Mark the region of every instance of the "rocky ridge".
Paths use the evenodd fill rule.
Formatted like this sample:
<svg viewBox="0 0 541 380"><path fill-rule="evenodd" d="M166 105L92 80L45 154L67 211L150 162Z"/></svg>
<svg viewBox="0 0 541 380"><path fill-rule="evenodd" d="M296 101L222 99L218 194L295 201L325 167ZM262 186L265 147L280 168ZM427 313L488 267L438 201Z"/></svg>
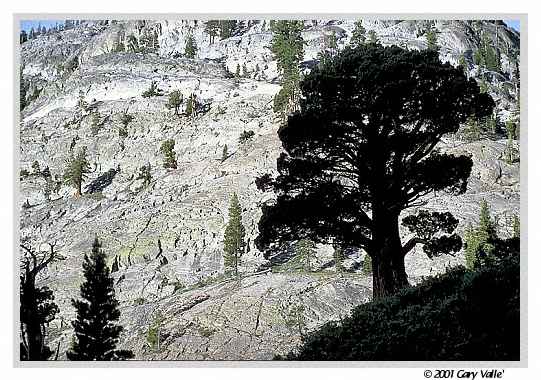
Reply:
<svg viewBox="0 0 541 380"><path fill-rule="evenodd" d="M261 205L273 196L257 191L254 181L257 176L274 169L281 149L276 133L278 126L272 111L272 97L280 89L276 64L269 48L272 37L268 20L252 23L244 22L232 37L211 44L201 21L145 21L121 21L107 24L92 21L67 31L36 38L21 45L22 76L42 93L22 111L20 127L20 168L29 170L34 160L61 178L70 150L86 146L93 170L85 184L97 183L100 190L73 197L73 189L63 184L49 192L45 178L34 174L20 180L20 236L35 246L53 240L64 259L54 263L40 281L52 289L62 313L50 325L50 345L60 344L61 359L71 340L70 320L75 316L69 300L78 296L83 254L89 252L95 233L99 236L110 261L120 265L114 274L125 330L121 346L134 350L137 359L170 360L231 359L272 359L273 355L287 352L298 344L303 334L330 319L336 319L370 297L371 279L358 270L364 253L355 251L345 263L351 272L337 273L332 262L332 247L319 246L315 271L278 271L265 269L267 262L254 246ZM477 218L480 199L487 199L504 235L510 229L508 220L520 210L519 164L507 164L502 158L505 138L466 142L454 137L443 140L440 149L473 155L474 166L467 193L457 198L440 194L429 199L425 208L448 209L460 219L460 230ZM463 53L468 57L479 45L479 28L498 35L503 46L518 50L519 35L502 24L436 21L441 59L456 64ZM237 192L242 205L249 250L243 260L241 281L223 277L222 245L230 193ZM468 74L487 78L501 120L506 120L516 105L516 80L512 60L502 51L502 74L485 72L470 62ZM425 49L424 22L364 20L366 30L375 30L382 44L405 44L410 48ZM305 64L315 60L323 44L324 36L335 32L341 48L349 42L354 21L305 21ZM464 261L463 256L428 259L418 248L405 259L411 282ZM158 31L159 50L154 53L111 52L111 47L119 37L149 29ZM177 116L165 107L168 92L180 89L185 99L194 92L205 107L196 117ZM174 139L178 169L164 169L160 145L165 139ZM199 49L195 60L182 57L187 32L192 33ZM128 137L118 136L119 114L126 110L135 117L128 127ZM141 166L151 164L152 179L149 187L136 177ZM146 99L140 96L154 80L165 95ZM95 135L90 115L93 109L99 112L102 126ZM68 73L61 66L77 55L80 66ZM246 78L231 77L238 65L245 65L250 73ZM81 90L89 104L88 111L80 110L76 105ZM240 133L254 130L255 138L241 145ZM227 143L229 155L222 161L222 150Z"/></svg>

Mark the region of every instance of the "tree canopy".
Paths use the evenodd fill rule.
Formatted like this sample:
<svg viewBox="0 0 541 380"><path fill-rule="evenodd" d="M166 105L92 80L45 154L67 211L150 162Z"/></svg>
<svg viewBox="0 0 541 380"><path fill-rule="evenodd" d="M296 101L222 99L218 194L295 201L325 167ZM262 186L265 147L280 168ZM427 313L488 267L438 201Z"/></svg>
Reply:
<svg viewBox="0 0 541 380"><path fill-rule="evenodd" d="M465 192L472 165L471 157L441 153L435 147L445 134L454 133L469 116L482 117L491 113L494 103L488 94L481 94L475 81L465 77L461 69L439 62L437 51L408 51L395 46L386 47L376 44L367 44L354 49L348 47L327 63L314 69L301 83L300 110L289 116L288 123L280 128L278 134L284 150L277 160L278 178L266 177L256 183L263 190L273 189L277 195L276 203L264 205L256 244L260 250L268 250L298 239L309 238L314 241L362 248L371 256L373 263L374 295L379 296L393 293L408 283L404 267L404 255L418 243L427 243L447 233L446 251L459 249L456 235L449 235L457 225L453 217L433 212L409 221L413 232L423 231L423 236L416 236L402 246L398 226L400 213L405 209L420 205L423 196L438 191L446 191L457 195ZM442 254L441 249L432 248L431 254ZM422 228L423 223L431 226Z"/></svg>

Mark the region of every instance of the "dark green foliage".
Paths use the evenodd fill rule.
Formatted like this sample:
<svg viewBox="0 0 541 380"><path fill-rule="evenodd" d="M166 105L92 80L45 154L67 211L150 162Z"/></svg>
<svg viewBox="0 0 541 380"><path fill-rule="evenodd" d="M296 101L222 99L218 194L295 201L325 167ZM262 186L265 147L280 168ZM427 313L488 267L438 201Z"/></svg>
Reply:
<svg viewBox="0 0 541 380"><path fill-rule="evenodd" d="M185 49L185 56L192 59L196 57L197 53L197 46L194 38L191 32L187 36L186 40Z"/></svg>
<svg viewBox="0 0 541 380"><path fill-rule="evenodd" d="M124 111L120 114L119 119L119 120L122 125L123 126L119 128L119 136L122 137L127 137L128 135L128 131L127 127L130 122L134 119L133 115L129 114L126 109L125 111Z"/></svg>
<svg viewBox="0 0 541 380"><path fill-rule="evenodd" d="M20 75L20 111L21 111L28 105L27 98L28 83L24 80L21 68Z"/></svg>
<svg viewBox="0 0 541 380"><path fill-rule="evenodd" d="M131 34L127 36L126 43L126 49L128 52L135 53L140 52L141 50L139 43L136 37L132 34Z"/></svg>
<svg viewBox="0 0 541 380"><path fill-rule="evenodd" d="M500 59L498 50L494 47L494 43L491 38L487 33L484 33L481 38L480 47L474 53L473 59L475 64L486 68L487 70L499 72L501 68Z"/></svg>
<svg viewBox="0 0 541 380"><path fill-rule="evenodd" d="M82 183L86 178L88 173L90 173L90 165L87 159L86 152L86 147L82 147L79 152L75 157L71 153L69 158L66 162L66 169L64 175L64 180L66 184L73 186L76 190L75 196L81 196L81 187Z"/></svg>
<svg viewBox="0 0 541 380"><path fill-rule="evenodd" d="M28 361L45 360L49 359L52 354L51 349L45 344L47 327L59 311L58 307L54 302L53 292L46 286L40 287L36 287L36 278L57 256L53 245L50 245L50 252L37 252L25 245L20 245L23 250L21 257L20 292L20 360Z"/></svg>
<svg viewBox="0 0 541 380"><path fill-rule="evenodd" d="M226 273L231 273L236 276L238 276L238 268L240 264L241 257L245 251L245 228L242 223L242 209L236 193L234 193L231 198L229 210L229 218L224 237L224 264Z"/></svg>
<svg viewBox="0 0 541 380"><path fill-rule="evenodd" d="M274 34L271 47L271 50L276 57L278 69L282 77L282 88L274 100L274 111L284 120L288 113L294 109L299 95L299 86L300 78L299 65L303 58L304 52L304 42L302 38L303 23L300 21L290 21L282 20L271 23L271 29Z"/></svg>
<svg viewBox="0 0 541 380"><path fill-rule="evenodd" d="M177 168L176 153L174 150L175 142L173 139L168 139L163 142L160 148L160 151L164 156L165 157L163 165L164 168L170 168L175 169Z"/></svg>
<svg viewBox="0 0 541 380"><path fill-rule="evenodd" d="M197 107L197 99L195 94L191 94L187 99L186 108L185 112L187 116L194 116L196 115Z"/></svg>
<svg viewBox="0 0 541 380"><path fill-rule="evenodd" d="M516 239L520 239L520 218L516 215L514 215L513 218L512 226L512 230L513 232L512 237Z"/></svg>
<svg viewBox="0 0 541 380"><path fill-rule="evenodd" d="M91 115L91 131L93 135L97 135L101 129L103 124L100 114L97 110L94 110Z"/></svg>
<svg viewBox="0 0 541 380"><path fill-rule="evenodd" d="M89 361L122 360L133 358L133 353L129 351L116 349L123 327L116 323L120 317L119 304L115 296L114 283L106 263L106 257L97 236L94 241L91 254L84 256L83 270L84 280L80 288L81 299L71 301L77 312L77 318L72 323L75 333L75 338L72 346L66 355L69 360L85 360Z"/></svg>
<svg viewBox="0 0 541 380"><path fill-rule="evenodd" d="M518 137L517 135L516 124L512 120L508 120L505 125L507 134L507 142L506 147L504 152L505 160L508 164L514 163L517 159L518 153L514 146L514 140Z"/></svg>
<svg viewBox="0 0 541 380"><path fill-rule="evenodd" d="M214 43L215 37L219 34L220 30L220 21L216 20L210 20L205 23L205 32L210 35L209 36L209 40L210 44Z"/></svg>
<svg viewBox="0 0 541 380"><path fill-rule="evenodd" d="M280 128L278 134L285 152L277 160L278 177L263 186L276 192L276 203L263 206L256 243L259 249L267 254L289 242L305 238L322 243L332 238L337 245L362 248L370 254L374 269L374 292L376 297L393 293L408 284L403 258L415 245L416 240L402 244L399 232L400 213L407 208L418 206L420 198L433 192L446 191L457 195L465 192L472 165L472 158L441 153L434 148L443 135L455 133L468 117L484 117L492 112L494 103L490 96L480 93L475 81L465 77L461 69L440 62L436 51L408 51L395 46L385 47L375 44L366 44L354 49L347 47L326 65L314 68L301 84L300 110L289 116L288 123ZM458 244L455 237L445 239L446 251L452 251ZM439 253L442 247L427 248L433 253Z"/></svg>
<svg viewBox="0 0 541 380"><path fill-rule="evenodd" d="M249 77L249 73L248 71L245 63L243 63L242 68L242 77L247 78Z"/></svg>
<svg viewBox="0 0 541 380"><path fill-rule="evenodd" d="M354 27L355 25L352 35L350 42L350 43L353 47L357 47L365 43L366 39L366 30L363 26L361 20L359 20L355 22Z"/></svg>
<svg viewBox="0 0 541 380"><path fill-rule="evenodd" d="M307 239L301 239L294 245L296 255L300 258L303 263L304 268L307 272L312 270L312 260L315 255L315 251L316 245L311 240Z"/></svg>
<svg viewBox="0 0 541 380"><path fill-rule="evenodd" d="M156 81L152 81L150 85L149 89L143 92L142 97L147 98L155 96L162 96L163 94L163 90L158 88Z"/></svg>
<svg viewBox="0 0 541 380"><path fill-rule="evenodd" d="M26 169L21 169L20 172L20 178L21 180L26 178L30 176L30 174L28 170Z"/></svg>
<svg viewBox="0 0 541 380"><path fill-rule="evenodd" d="M372 261L371 257L367 254L366 254L363 261L362 272L365 274L371 274L373 270L372 269Z"/></svg>
<svg viewBox="0 0 541 380"><path fill-rule="evenodd" d="M240 69L240 65L241 64L237 63L235 72L234 76L237 78L240 78L241 73Z"/></svg>
<svg viewBox="0 0 541 380"><path fill-rule="evenodd" d="M174 109L176 117L177 116L179 115L179 109L182 104L183 100L183 96L179 89L178 90L172 91L169 95L168 102L165 106L169 109Z"/></svg>
<svg viewBox="0 0 541 380"><path fill-rule="evenodd" d="M464 361L519 360L520 348L520 304L519 300L520 272L518 257L505 259L500 265L481 268L475 272L470 272L459 266L442 275L428 279L419 285L404 290L394 296L380 299L360 306L354 309L351 316L340 321L327 323L316 332L307 336L298 352L289 354L285 359L294 360L344 360L377 361L422 360L435 361L460 360Z"/></svg>
<svg viewBox="0 0 541 380"><path fill-rule="evenodd" d="M485 200L482 200L481 203L478 226L474 228L470 225L467 229L465 235L465 251L466 267L469 269L475 269L482 265L493 262L497 259L494 255L498 243L497 230L497 225L495 221L491 219L489 206Z"/></svg>
<svg viewBox="0 0 541 380"><path fill-rule="evenodd" d="M136 179L142 179L143 181L143 185L144 187L148 186L151 182L152 178L151 171L151 166L149 162L148 164L141 167L140 166L139 173Z"/></svg>
<svg viewBox="0 0 541 380"><path fill-rule="evenodd" d="M437 51L439 50L439 46L437 44L437 32L434 28L430 27L426 32L427 49L433 51Z"/></svg>
<svg viewBox="0 0 541 380"><path fill-rule="evenodd" d="M240 136L239 139L239 143L242 144L251 140L255 135L254 131L250 131L243 131Z"/></svg>
<svg viewBox="0 0 541 380"><path fill-rule="evenodd" d="M220 38L223 39L230 38L234 33L236 29L238 24L236 20L220 20L219 22L220 34Z"/></svg>

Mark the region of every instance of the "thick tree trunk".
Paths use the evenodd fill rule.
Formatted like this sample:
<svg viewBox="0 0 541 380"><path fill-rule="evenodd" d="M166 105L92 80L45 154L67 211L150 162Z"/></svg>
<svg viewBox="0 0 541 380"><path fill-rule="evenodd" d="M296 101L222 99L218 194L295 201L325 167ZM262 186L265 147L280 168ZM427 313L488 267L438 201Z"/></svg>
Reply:
<svg viewBox="0 0 541 380"><path fill-rule="evenodd" d="M399 232L398 221L398 215L379 220L374 232L374 245L371 251L373 278L373 297L374 299L392 295L401 289L408 286L407 275L405 270L404 259Z"/></svg>

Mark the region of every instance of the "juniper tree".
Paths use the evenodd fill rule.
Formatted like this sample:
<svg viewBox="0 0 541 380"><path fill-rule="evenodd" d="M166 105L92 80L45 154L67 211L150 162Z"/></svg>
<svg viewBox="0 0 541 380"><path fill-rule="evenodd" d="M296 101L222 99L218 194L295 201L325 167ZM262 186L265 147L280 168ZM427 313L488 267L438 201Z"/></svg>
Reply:
<svg viewBox="0 0 541 380"><path fill-rule="evenodd" d="M376 298L394 293L408 284L403 259L418 244L424 244L424 251L431 257L458 251L461 247L460 237L452 232L457 222L450 214L435 212L409 219L407 227L415 235L402 245L399 229L400 214L404 210L420 205L424 196L441 190L456 195L465 193L472 166L471 157L442 153L435 149L442 136L454 133L471 116L478 118L491 114L494 101L487 94L480 94L475 80L465 78L462 70L440 62L437 53L432 51L407 51L395 46L385 47L375 44L368 44L355 49L347 47L325 66L314 68L301 84L300 110L289 116L287 125L280 127L278 135L285 150L277 160L278 178L258 182L261 190L274 190L277 196L274 203L263 205L256 244L266 255L291 241L308 238L316 242L327 243L331 239L338 245L364 249L373 261L373 291Z"/></svg>
<svg viewBox="0 0 541 380"><path fill-rule="evenodd" d="M168 102L165 106L169 109L174 109L176 117L177 116L179 116L179 109L182 104L183 100L183 96L179 89L174 91L172 91L169 95Z"/></svg>
<svg viewBox="0 0 541 380"><path fill-rule="evenodd" d="M284 120L289 112L296 109L296 103L298 102L299 94L300 71L299 66L304 54L304 42L302 37L303 23L300 21L290 21L282 20L271 23L271 29L273 33L273 37L271 45L271 50L276 57L278 70L281 75L282 88L274 99L274 111Z"/></svg>
<svg viewBox="0 0 541 380"><path fill-rule="evenodd" d="M353 47L357 47L365 43L366 39L366 30L363 26L361 20L359 20L354 23L354 28L350 42L350 43Z"/></svg>
<svg viewBox="0 0 541 380"><path fill-rule="evenodd" d="M105 254L97 237L93 243L91 255L84 255L83 269L84 281L80 288L80 300L72 300L72 304L78 314L72 325L76 334L72 346L67 353L68 360L102 361L121 360L133 358L133 352L126 350L117 350L120 335L124 328L117 323L120 317L119 304L115 296L114 283L107 265Z"/></svg>
<svg viewBox="0 0 541 380"><path fill-rule="evenodd" d="M50 358L53 353L46 343L46 333L48 324L54 319L59 310L58 306L54 302L54 297L53 293L47 286L37 287L36 281L41 272L43 272L51 262L58 258L58 253L54 250L55 244L49 244L49 251L37 251L25 244L21 244L22 251L21 260L20 287L20 359L25 361L46 360Z"/></svg>
<svg viewBox="0 0 541 380"><path fill-rule="evenodd" d="M229 217L224 236L224 265L227 272L238 276L238 270L242 256L245 250L245 228L242 222L242 209L236 193L234 193L231 198L229 209Z"/></svg>
<svg viewBox="0 0 541 380"><path fill-rule="evenodd" d="M185 52L185 56L192 59L196 57L197 51L197 47L195 39L190 31L186 39Z"/></svg>
<svg viewBox="0 0 541 380"><path fill-rule="evenodd" d="M176 169L177 167L176 154L174 150L175 145L175 141L172 139L168 139L163 142L160 148L160 151L165 157L163 165L164 168L169 168Z"/></svg>
<svg viewBox="0 0 541 380"><path fill-rule="evenodd" d="M76 190L75 196L81 196L81 187L82 183L86 178L88 173L90 173L90 165L87 159L86 147L82 147L77 155L70 154L69 158L66 162L66 168L64 174L64 180L66 184L73 186Z"/></svg>

